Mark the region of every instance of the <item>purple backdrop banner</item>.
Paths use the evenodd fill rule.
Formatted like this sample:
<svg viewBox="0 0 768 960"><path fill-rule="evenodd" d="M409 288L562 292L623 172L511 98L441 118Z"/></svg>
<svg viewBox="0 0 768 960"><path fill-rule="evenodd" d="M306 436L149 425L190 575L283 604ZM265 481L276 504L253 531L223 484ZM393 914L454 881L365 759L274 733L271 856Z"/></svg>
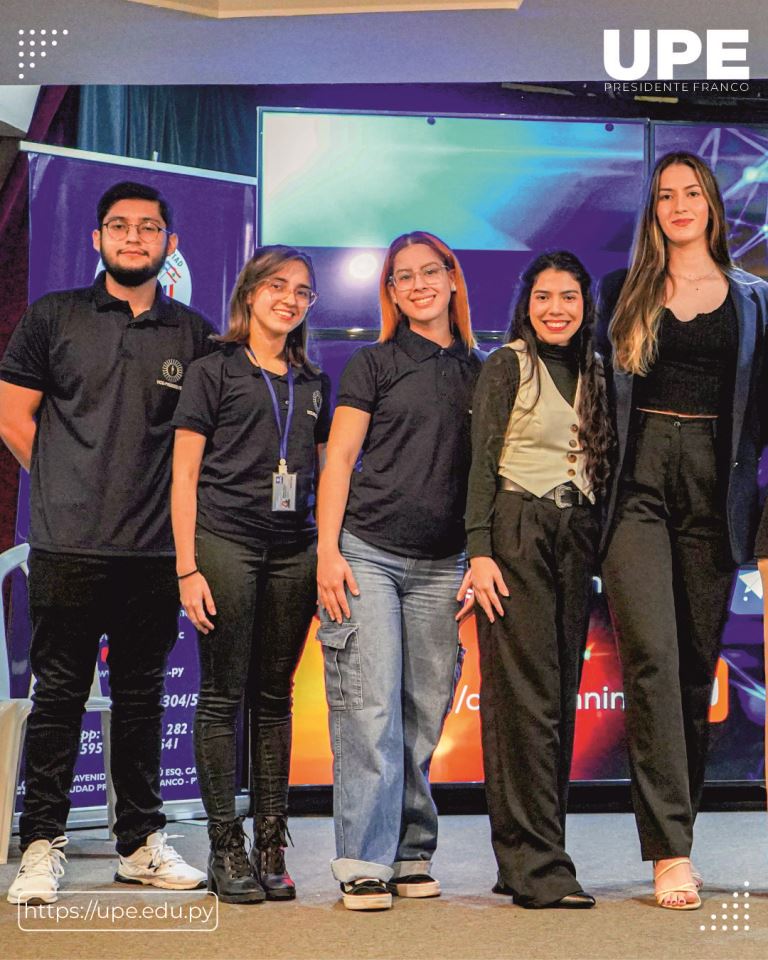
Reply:
<svg viewBox="0 0 768 960"><path fill-rule="evenodd" d="M29 157L30 217L30 242L29 301L50 291L90 285L99 269L99 256L92 246L91 235L96 223L96 203L104 191L118 181L133 180L153 186L167 198L173 213L173 228L179 237L178 250L167 260L159 279L168 294L202 312L217 328L222 326L228 297L240 269L253 250L257 200L255 184L243 178L223 179L165 165L129 166L82 157L31 153ZM196 632L182 612L180 616L178 640L168 664L163 727L162 789L165 800L190 800L199 798L192 746L192 724L198 689ZM85 715L80 751L71 798L73 808L100 805L106 802L103 751L98 713ZM29 686L29 630L24 577L14 579L10 648L13 695L24 696ZM28 539L28 475L22 472L17 523L17 543ZM103 692L108 694L108 673L105 662L109 638L102 636L98 667Z"/></svg>

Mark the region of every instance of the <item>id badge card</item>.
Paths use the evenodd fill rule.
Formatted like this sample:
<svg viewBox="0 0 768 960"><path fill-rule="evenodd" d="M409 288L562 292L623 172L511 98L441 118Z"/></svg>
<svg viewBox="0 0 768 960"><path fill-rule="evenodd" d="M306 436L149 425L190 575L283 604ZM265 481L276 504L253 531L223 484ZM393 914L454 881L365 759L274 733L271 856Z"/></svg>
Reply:
<svg viewBox="0 0 768 960"><path fill-rule="evenodd" d="M296 510L296 486L297 474L285 472L273 472L272 493L272 511L278 511L291 512Z"/></svg>

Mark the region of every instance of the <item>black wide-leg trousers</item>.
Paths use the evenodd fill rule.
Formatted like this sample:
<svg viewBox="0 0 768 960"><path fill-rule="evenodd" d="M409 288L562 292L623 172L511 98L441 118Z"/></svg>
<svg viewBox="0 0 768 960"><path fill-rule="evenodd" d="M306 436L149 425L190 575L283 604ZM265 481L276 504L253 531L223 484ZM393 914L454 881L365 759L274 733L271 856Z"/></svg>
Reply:
<svg viewBox="0 0 768 960"><path fill-rule="evenodd" d="M708 711L734 570L718 482L714 420L677 418L659 414L641 414L634 455L620 489L615 522L603 567L606 590L616 625L624 679L626 728L630 761L633 803L644 861L689 855L704 777L709 735Z"/></svg>
<svg viewBox="0 0 768 960"><path fill-rule="evenodd" d="M477 615L482 682L480 700L486 792L500 882L525 906L544 906L581 889L573 863L565 850L565 821L578 689L588 626L589 608L599 526L595 510L589 506L558 508L553 501L501 490L496 495L492 532L493 554L509 590L509 598L501 598L505 615L491 624L481 610Z"/></svg>

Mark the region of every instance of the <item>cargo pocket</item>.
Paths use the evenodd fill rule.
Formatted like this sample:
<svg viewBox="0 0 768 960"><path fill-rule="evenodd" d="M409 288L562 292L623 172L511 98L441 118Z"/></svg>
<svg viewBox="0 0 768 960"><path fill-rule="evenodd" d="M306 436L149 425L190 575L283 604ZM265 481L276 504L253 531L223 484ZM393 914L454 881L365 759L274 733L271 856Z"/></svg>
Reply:
<svg viewBox="0 0 768 960"><path fill-rule="evenodd" d="M362 675L358 636L358 625L354 623L323 622L319 628L317 636L323 647L326 694L329 708L333 710L358 710L363 708L362 687Z"/></svg>

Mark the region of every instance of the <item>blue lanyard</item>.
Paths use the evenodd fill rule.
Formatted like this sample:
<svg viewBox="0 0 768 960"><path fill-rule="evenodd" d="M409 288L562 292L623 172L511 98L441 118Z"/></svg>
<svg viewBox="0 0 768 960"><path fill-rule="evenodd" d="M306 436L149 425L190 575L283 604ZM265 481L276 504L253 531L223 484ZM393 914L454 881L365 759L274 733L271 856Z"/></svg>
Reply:
<svg viewBox="0 0 768 960"><path fill-rule="evenodd" d="M280 472L285 472L287 467L287 445L294 409L294 380L292 364L288 363L287 377L288 387L288 409L284 429L281 422L280 409L278 400L270 378L264 370L258 363L257 359L250 347L246 344L245 349L256 364L265 381L271 397L277 427L280 440L280 454L279 466Z"/></svg>

